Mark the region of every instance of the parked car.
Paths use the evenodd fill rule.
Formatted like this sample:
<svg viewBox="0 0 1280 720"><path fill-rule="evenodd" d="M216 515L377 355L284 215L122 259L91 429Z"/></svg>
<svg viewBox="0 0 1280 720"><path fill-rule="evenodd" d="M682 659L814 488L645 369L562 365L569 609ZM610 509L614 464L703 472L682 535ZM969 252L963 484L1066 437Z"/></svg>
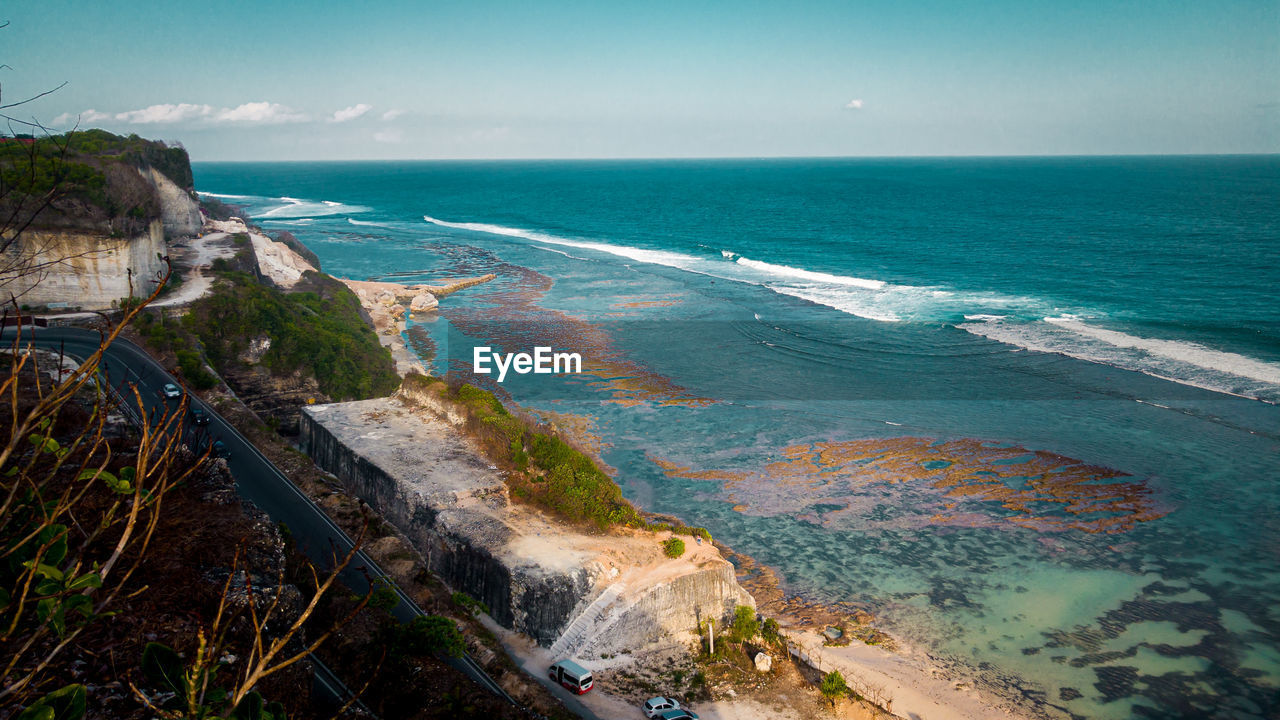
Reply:
<svg viewBox="0 0 1280 720"><path fill-rule="evenodd" d="M564 687L580 695L585 693L593 687L593 679L590 672L571 660L564 660L554 663L549 669L549 676Z"/></svg>
<svg viewBox="0 0 1280 720"><path fill-rule="evenodd" d="M661 713L655 716L661 720L699 720L699 716L691 710L682 708L669 710Z"/></svg>
<svg viewBox="0 0 1280 720"><path fill-rule="evenodd" d="M201 408L193 406L190 411L190 416L194 425L199 426L205 426L209 424L209 414Z"/></svg>
<svg viewBox="0 0 1280 720"><path fill-rule="evenodd" d="M212 445L212 455L217 458L229 458L231 454L230 450L224 442L220 440L215 440Z"/></svg>
<svg viewBox="0 0 1280 720"><path fill-rule="evenodd" d="M646 700L642 705L642 710L647 718L653 718L660 713L671 710L676 710L681 709L679 702L672 698L658 696Z"/></svg>
<svg viewBox="0 0 1280 720"><path fill-rule="evenodd" d="M167 399L181 398L182 394L182 390L176 385L172 383L166 383L162 389L162 395Z"/></svg>

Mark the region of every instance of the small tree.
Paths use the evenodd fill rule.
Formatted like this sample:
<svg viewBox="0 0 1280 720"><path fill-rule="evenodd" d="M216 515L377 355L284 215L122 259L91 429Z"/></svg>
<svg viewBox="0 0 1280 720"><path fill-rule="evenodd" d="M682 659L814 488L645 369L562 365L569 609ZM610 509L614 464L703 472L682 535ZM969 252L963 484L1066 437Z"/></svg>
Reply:
<svg viewBox="0 0 1280 720"><path fill-rule="evenodd" d="M680 557L684 554L686 549L685 544L682 539L676 537L672 537L662 543L664 549L664 553L667 557L675 559Z"/></svg>
<svg viewBox="0 0 1280 720"><path fill-rule="evenodd" d="M833 708L837 699L847 693L848 689L847 683L839 671L833 670L824 676L820 686L820 691L825 698L832 702Z"/></svg>
<svg viewBox="0 0 1280 720"><path fill-rule="evenodd" d="M733 639L737 642L743 642L754 638L760 629L754 608L740 605L735 608L735 614L731 629Z"/></svg>
<svg viewBox="0 0 1280 720"><path fill-rule="evenodd" d="M465 642L454 621L445 616L430 615L423 617L419 617L400 629L400 633L397 639L398 650L403 654L417 655L426 654L441 654L451 657L461 657L466 650Z"/></svg>
<svg viewBox="0 0 1280 720"><path fill-rule="evenodd" d="M763 623L761 630L762 637L770 644L776 644L780 638L779 626L776 620L772 618L767 618Z"/></svg>

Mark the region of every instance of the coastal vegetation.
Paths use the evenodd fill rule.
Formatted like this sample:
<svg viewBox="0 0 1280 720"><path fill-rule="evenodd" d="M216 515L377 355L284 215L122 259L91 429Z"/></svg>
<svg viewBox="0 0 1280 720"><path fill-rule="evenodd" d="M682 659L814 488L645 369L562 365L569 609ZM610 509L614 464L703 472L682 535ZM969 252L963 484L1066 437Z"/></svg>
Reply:
<svg viewBox="0 0 1280 720"><path fill-rule="evenodd" d="M678 532L710 539L710 534L703 528L648 523L630 502L623 498L619 486L590 456L574 447L549 426L522 412L512 412L492 392L467 384L450 384L438 377L411 374L402 381L407 390L424 393L459 410L464 420L464 427L491 460L507 469L505 479L513 496L547 510L574 523L590 525L601 531L616 526ZM680 555L684 550L684 542L676 539L679 543Z"/></svg>
<svg viewBox="0 0 1280 720"><path fill-rule="evenodd" d="M265 337L270 343L258 362L275 373L301 372L315 379L323 393L336 400L351 400L389 394L400 384L388 354L361 318L358 300L344 285L325 276L311 277L308 291L287 293L266 286L244 272L222 272L210 295L194 303L182 323L201 341L211 362L218 368L239 362L253 340Z"/></svg>
<svg viewBox="0 0 1280 720"><path fill-rule="evenodd" d="M662 542L664 553L667 557L674 559L681 557L684 553L686 548L684 542L680 538L672 537Z"/></svg>
<svg viewBox="0 0 1280 720"><path fill-rule="evenodd" d="M193 181L186 150L181 147L141 138L136 135L122 136L98 129L39 137L9 138L0 143L0 213L9 216L26 215L21 227L99 227L114 234L131 235L141 232L150 221L159 217L160 209L151 185L137 170L149 167L159 171L181 188L191 190Z"/></svg>

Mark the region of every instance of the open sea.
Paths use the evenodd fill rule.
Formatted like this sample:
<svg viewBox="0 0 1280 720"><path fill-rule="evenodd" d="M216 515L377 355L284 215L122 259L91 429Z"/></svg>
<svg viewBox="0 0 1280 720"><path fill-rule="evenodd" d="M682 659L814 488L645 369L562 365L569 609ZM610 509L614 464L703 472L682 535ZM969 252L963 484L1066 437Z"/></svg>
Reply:
<svg viewBox="0 0 1280 720"><path fill-rule="evenodd" d="M474 345L526 352L538 344L583 354L583 374L509 376L498 388L597 450L629 498L646 510L675 514L779 571L792 592L866 609L911 649L1045 717L1280 717L1280 156L1194 157L295 163L196 163L196 189L241 206L266 230L288 230L313 249L330 275L413 283L494 272L498 279L442 299L439 313L411 320L408 341L433 372L468 372Z"/></svg>

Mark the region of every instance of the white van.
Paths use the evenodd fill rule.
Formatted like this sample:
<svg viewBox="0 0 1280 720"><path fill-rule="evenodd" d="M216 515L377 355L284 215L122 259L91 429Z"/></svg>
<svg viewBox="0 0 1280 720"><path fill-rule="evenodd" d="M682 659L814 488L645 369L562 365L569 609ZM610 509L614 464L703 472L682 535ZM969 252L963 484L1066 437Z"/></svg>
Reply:
<svg viewBox="0 0 1280 720"><path fill-rule="evenodd" d="M593 679L589 671L571 660L562 660L549 667L549 676L564 687L580 695L585 693L593 687Z"/></svg>

